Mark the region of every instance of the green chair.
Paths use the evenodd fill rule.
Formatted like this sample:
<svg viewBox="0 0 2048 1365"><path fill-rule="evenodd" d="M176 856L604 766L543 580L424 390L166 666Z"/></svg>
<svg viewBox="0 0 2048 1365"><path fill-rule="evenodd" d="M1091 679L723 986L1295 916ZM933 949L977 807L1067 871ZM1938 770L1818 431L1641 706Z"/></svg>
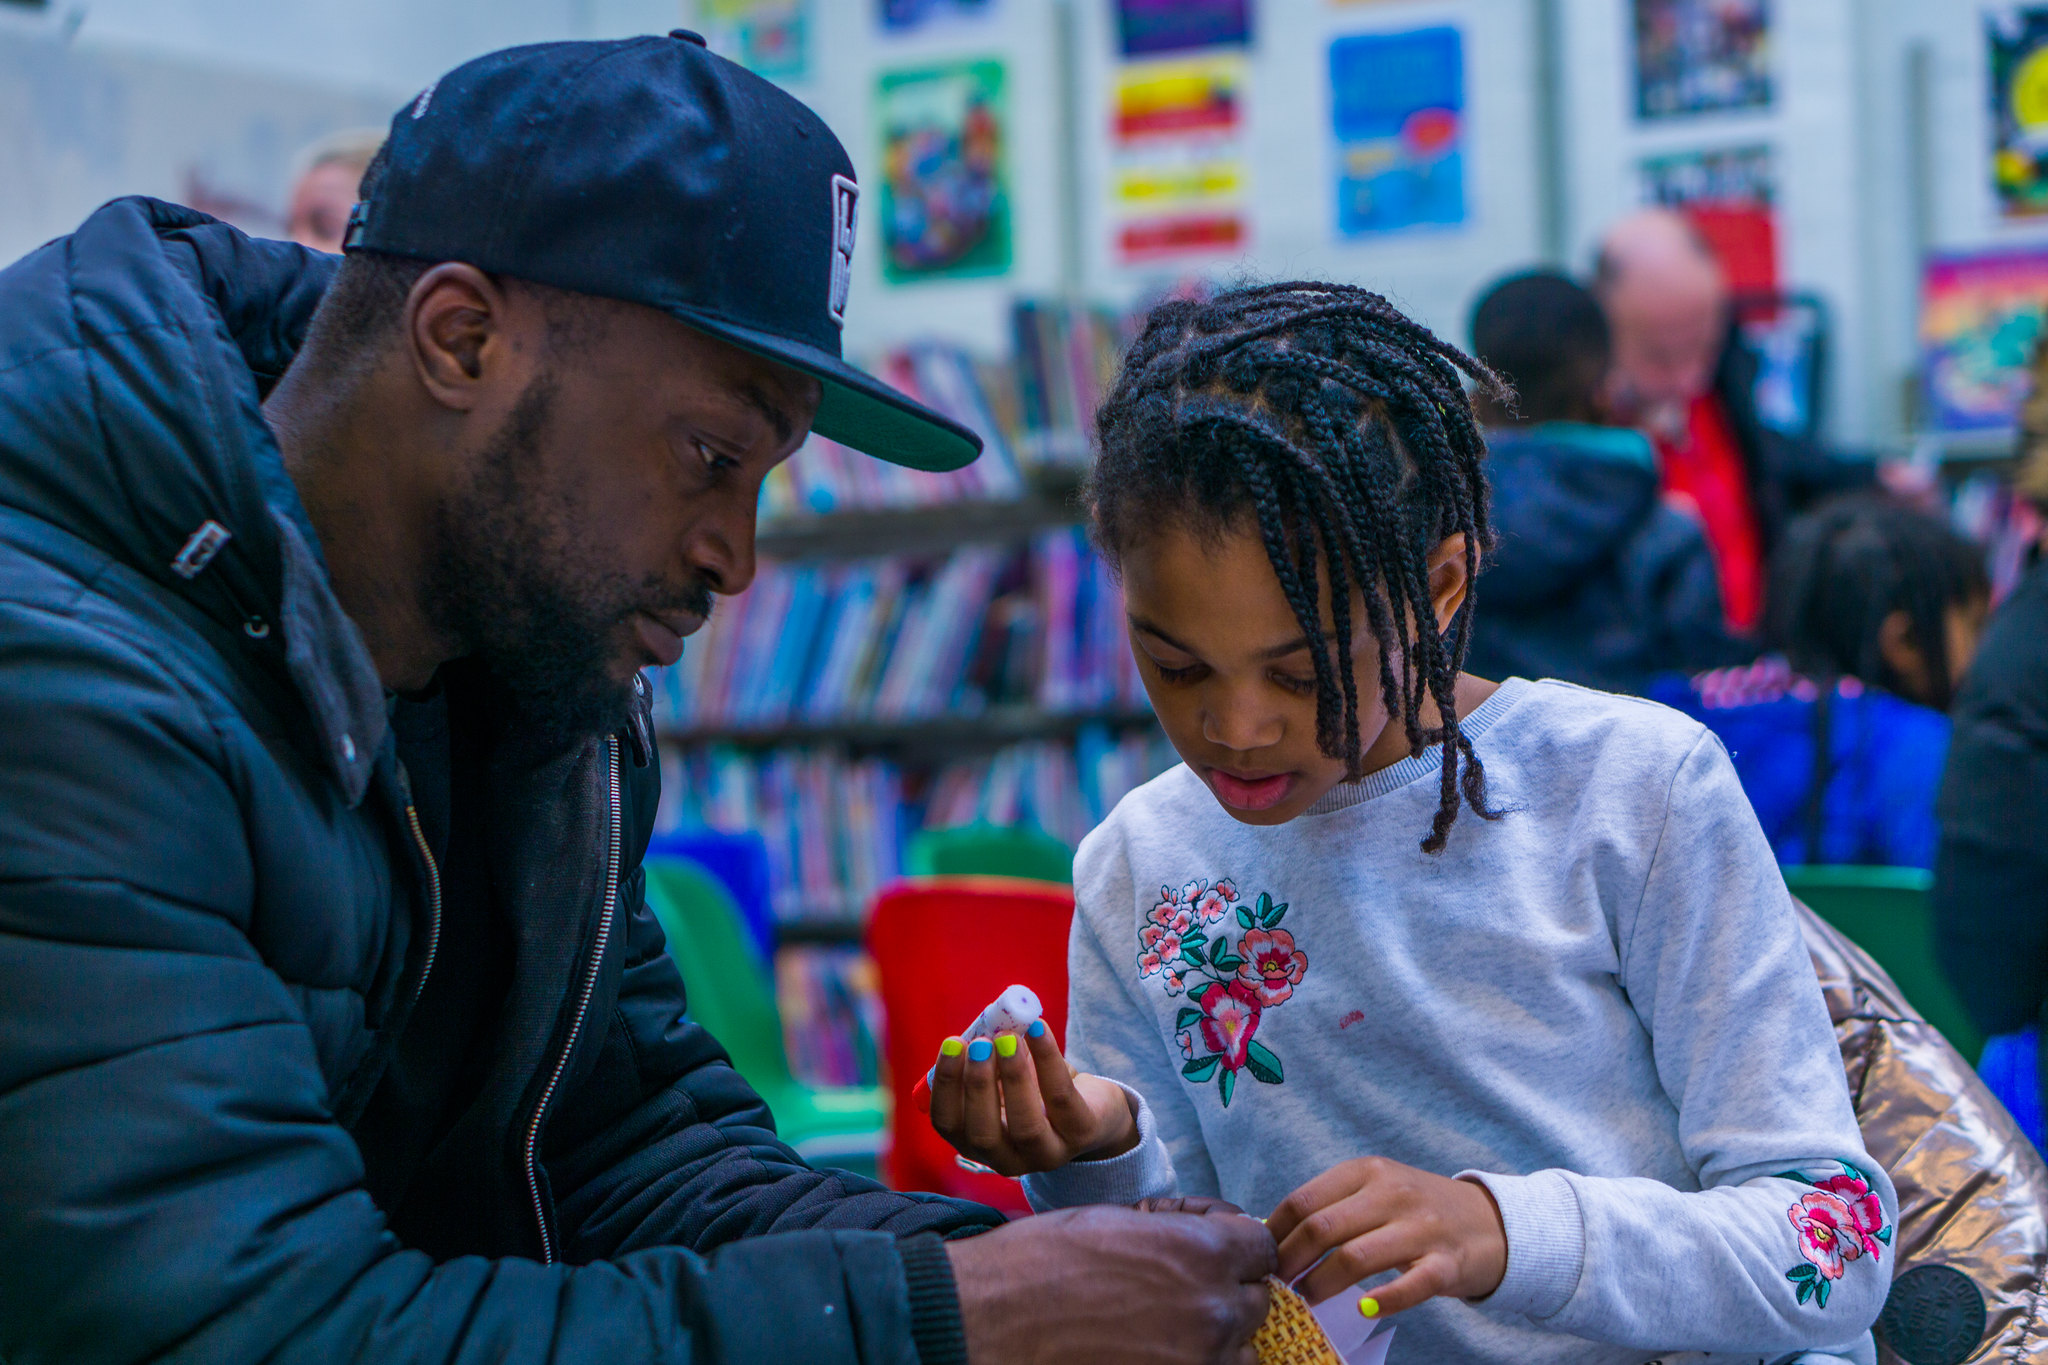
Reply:
<svg viewBox="0 0 2048 1365"><path fill-rule="evenodd" d="M905 857L905 870L911 876L1002 876L1071 885L1073 851L1061 841L1034 828L973 824L959 827L922 830L910 841Z"/></svg>
<svg viewBox="0 0 2048 1365"><path fill-rule="evenodd" d="M874 1175L887 1120L887 1093L880 1087L816 1088L799 1083L790 1070L770 972L746 932L740 912L722 883L693 860L651 857L645 862L647 903L665 932L670 954L685 981L688 1017L711 1032L727 1050L735 1068L770 1106L781 1138L808 1161Z"/></svg>
<svg viewBox="0 0 2048 1365"><path fill-rule="evenodd" d="M1783 874L1792 893L1876 960L1918 1011L1974 1066L1985 1043L1935 962L1928 893L1932 874L1920 868L1841 865L1786 866Z"/></svg>

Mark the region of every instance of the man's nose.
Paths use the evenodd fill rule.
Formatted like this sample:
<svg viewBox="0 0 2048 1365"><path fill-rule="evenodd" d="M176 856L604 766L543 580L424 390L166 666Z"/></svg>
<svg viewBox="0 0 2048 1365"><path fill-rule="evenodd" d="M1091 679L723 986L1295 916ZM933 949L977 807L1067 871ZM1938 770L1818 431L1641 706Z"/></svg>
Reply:
<svg viewBox="0 0 2048 1365"><path fill-rule="evenodd" d="M742 504L725 508L695 527L684 556L713 591L722 595L735 596L746 591L755 578L758 566L756 544L756 500L747 500Z"/></svg>

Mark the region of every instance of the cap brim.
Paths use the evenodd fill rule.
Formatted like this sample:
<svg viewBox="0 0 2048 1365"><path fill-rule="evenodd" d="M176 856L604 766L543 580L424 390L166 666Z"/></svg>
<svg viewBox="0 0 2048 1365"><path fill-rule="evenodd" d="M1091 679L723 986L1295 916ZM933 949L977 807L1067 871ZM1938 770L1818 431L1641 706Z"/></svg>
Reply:
<svg viewBox="0 0 2048 1365"><path fill-rule="evenodd" d="M666 310L691 327L814 376L822 385L821 401L811 428L817 434L884 461L919 470L942 472L963 468L979 456L983 442L975 432L929 408L843 360L821 349L683 307Z"/></svg>

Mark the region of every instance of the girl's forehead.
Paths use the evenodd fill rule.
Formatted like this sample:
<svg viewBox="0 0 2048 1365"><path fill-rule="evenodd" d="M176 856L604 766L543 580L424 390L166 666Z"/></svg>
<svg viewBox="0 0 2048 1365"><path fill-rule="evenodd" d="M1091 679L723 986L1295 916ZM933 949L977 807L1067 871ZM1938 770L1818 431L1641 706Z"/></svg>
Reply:
<svg viewBox="0 0 2048 1365"><path fill-rule="evenodd" d="M1302 642L1303 631L1256 530L1249 528L1198 528L1163 524L1121 552L1126 607L1134 623L1144 632L1213 657L1267 653ZM1360 615L1353 613L1354 642L1370 638ZM1316 592L1327 623L1327 578Z"/></svg>

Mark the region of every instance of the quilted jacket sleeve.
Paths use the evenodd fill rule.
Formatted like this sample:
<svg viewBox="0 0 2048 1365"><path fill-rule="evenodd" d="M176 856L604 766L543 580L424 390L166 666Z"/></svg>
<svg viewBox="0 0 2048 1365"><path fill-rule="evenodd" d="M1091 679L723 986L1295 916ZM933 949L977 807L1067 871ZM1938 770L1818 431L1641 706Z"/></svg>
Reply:
<svg viewBox="0 0 2048 1365"><path fill-rule="evenodd" d="M234 719L190 686L142 633L87 616L91 599L32 607L6 581L24 562L0 547L0 1048L0 1265L0 1353L15 1361L594 1362L798 1359L916 1365L903 1253L890 1233L826 1227L723 1245L765 1221L752 1215L694 1238L706 1251L657 1246L583 1266L466 1257L440 1263L400 1245L363 1189L359 1153L329 1112L325 1080L300 1000L255 949L244 791L249 753L229 740ZM676 1076L718 1072L674 1088L671 1113L704 1112L677 1142L723 1144L757 1106L724 1079L707 1042L685 1028L666 1035Z"/></svg>

